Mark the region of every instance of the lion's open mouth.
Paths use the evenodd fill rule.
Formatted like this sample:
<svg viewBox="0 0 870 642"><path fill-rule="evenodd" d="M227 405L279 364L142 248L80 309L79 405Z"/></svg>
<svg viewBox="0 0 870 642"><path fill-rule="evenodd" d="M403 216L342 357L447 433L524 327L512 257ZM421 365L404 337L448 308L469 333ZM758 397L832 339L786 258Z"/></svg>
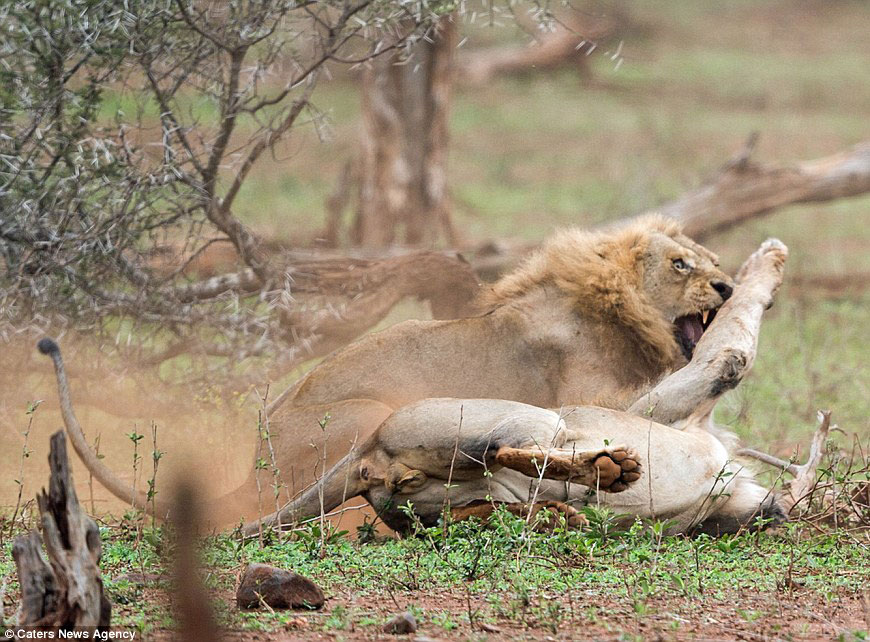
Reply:
<svg viewBox="0 0 870 642"><path fill-rule="evenodd" d="M691 360L695 347L700 340L702 335L712 322L717 313L718 308L699 313L696 313L676 318L674 322L674 334L683 354L687 360Z"/></svg>

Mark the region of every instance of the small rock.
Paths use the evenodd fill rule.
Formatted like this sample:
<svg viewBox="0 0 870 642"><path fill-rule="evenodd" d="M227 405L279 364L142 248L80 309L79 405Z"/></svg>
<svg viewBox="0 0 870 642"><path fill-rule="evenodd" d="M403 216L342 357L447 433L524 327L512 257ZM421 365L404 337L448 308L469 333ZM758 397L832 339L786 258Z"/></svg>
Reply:
<svg viewBox="0 0 870 642"><path fill-rule="evenodd" d="M322 607L325 601L324 593L314 582L295 573L263 564L249 564L243 575L236 596L237 604L240 609L253 609L265 604L273 608L299 608L318 609Z"/></svg>
<svg viewBox="0 0 870 642"><path fill-rule="evenodd" d="M416 632L417 626L415 617L409 612L405 612L395 616L384 625L383 629L384 633L400 635Z"/></svg>

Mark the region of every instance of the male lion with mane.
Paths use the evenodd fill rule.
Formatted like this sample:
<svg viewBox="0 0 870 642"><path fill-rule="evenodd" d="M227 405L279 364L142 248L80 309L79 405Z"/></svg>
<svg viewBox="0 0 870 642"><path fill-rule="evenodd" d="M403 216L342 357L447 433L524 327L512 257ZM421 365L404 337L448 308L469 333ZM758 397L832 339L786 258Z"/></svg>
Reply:
<svg viewBox="0 0 870 642"><path fill-rule="evenodd" d="M557 234L519 267L480 295L480 316L446 321L408 321L366 336L328 357L274 403L269 428L276 461L284 480L294 480L296 493L349 453L355 444L363 444L395 410L428 398L494 399L519 402L540 408L555 408L568 405L592 405L644 414L667 425L681 420L698 407L695 398L710 396L693 381L676 384L687 386L686 393L659 398L648 411L636 406L655 396L654 385L687 364L719 309L731 296L735 282L718 268L717 256L682 234L677 222L656 216L649 216L603 231L566 230ZM143 493L133 493L88 448L73 414L58 352L47 344L40 348L54 357L59 376L62 411L74 445L93 474L113 493L148 510ZM223 519L232 520L256 507L256 480L254 472L241 487L217 501ZM740 376L733 376L718 393L735 385ZM770 285L768 299L780 283Z"/></svg>

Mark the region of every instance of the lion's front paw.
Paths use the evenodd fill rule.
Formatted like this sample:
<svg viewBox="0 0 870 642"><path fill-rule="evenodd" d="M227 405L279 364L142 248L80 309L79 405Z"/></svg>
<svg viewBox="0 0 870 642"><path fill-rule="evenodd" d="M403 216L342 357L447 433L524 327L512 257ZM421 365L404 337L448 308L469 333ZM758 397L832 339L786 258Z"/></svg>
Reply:
<svg viewBox="0 0 870 642"><path fill-rule="evenodd" d="M638 457L634 452L626 448L614 448L614 449L602 452L594 461L598 476L597 485L598 490L615 493L627 490L629 486L641 477L641 465Z"/></svg>

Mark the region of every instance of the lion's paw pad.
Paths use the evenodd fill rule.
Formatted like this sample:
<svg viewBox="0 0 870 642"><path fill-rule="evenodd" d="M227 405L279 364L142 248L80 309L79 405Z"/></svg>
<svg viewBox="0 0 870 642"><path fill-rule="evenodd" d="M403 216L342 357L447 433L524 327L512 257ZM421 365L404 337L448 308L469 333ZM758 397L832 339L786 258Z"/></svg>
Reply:
<svg viewBox="0 0 870 642"><path fill-rule="evenodd" d="M628 489L629 485L641 478L641 465L637 456L631 450L620 448L609 451L605 451L596 458L594 464L598 471L598 489L609 492L620 492Z"/></svg>

